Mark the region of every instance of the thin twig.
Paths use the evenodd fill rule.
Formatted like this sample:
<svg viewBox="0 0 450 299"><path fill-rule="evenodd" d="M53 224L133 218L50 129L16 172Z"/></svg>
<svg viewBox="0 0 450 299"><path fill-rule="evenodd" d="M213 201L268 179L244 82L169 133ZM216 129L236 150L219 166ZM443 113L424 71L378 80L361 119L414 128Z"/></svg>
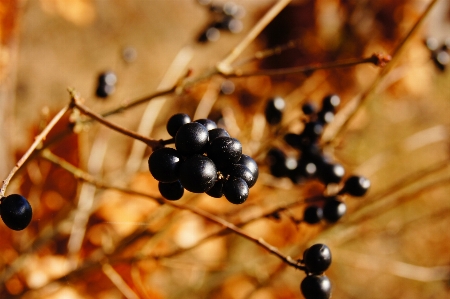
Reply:
<svg viewBox="0 0 450 299"><path fill-rule="evenodd" d="M122 127L115 124L107 120L101 115L96 113L86 106L81 103L81 100L77 94L74 89L68 89L71 96L72 105L82 112L84 114L94 119L104 125L112 129L125 135L135 139L143 142L154 150L164 145L164 140L157 140L151 139L141 135Z"/></svg>
<svg viewBox="0 0 450 299"><path fill-rule="evenodd" d="M372 56L364 58L355 58L327 63L320 64L316 64L305 66L288 68L268 70L260 70L256 71L244 72L237 70L228 74L222 75L227 78L239 77L262 76L275 76L291 74L304 73L310 73L317 70L326 69L348 67L366 63L370 63L382 67L386 65L390 60L390 56L381 54L373 54Z"/></svg>
<svg viewBox="0 0 450 299"><path fill-rule="evenodd" d="M39 135L35 137L35 141L33 143L26 152L16 164L10 172L6 179L3 182L0 192L0 198L4 197L7 187L10 181L18 170L30 156L33 152L38 146L46 137L50 131L62 117L71 107L71 105L67 105L59 111L43 130Z"/></svg>
<svg viewBox="0 0 450 299"><path fill-rule="evenodd" d="M288 256L283 255L278 248L268 243L261 238L255 238L247 234L246 232L235 225L215 215L196 207L164 200L163 198L150 194L140 192L125 188L109 185L98 180L83 171L51 153L50 151L44 151L43 157L70 172L75 176L101 189L110 189L140 196L154 200L161 204L163 203L178 209L187 210L204 218L210 221L220 225L237 234L258 245L279 258L284 262L291 266L304 271L306 269L297 261Z"/></svg>

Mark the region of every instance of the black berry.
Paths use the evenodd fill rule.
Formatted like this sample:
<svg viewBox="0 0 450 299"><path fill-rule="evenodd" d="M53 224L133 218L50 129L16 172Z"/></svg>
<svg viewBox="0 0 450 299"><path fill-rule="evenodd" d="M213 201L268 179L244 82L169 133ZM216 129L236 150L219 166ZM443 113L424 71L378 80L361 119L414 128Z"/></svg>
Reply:
<svg viewBox="0 0 450 299"><path fill-rule="evenodd" d="M190 155L192 154L201 153L203 148L207 144L209 136L207 128L203 125L197 122L190 122L192 123L187 123L181 126L178 130L175 137L175 146L178 151L183 155Z"/></svg>
<svg viewBox="0 0 450 299"><path fill-rule="evenodd" d="M307 102L302 105L302 111L305 115L309 115L314 114L317 110L317 109L316 105L310 102Z"/></svg>
<svg viewBox="0 0 450 299"><path fill-rule="evenodd" d="M323 212L322 208L314 205L307 207L304 212L304 214L303 221L310 224L315 224L321 221L323 217Z"/></svg>
<svg viewBox="0 0 450 299"><path fill-rule="evenodd" d="M237 139L228 137L218 137L212 141L209 146L207 152L208 157L218 164L229 163L237 163L241 157L242 153L242 145Z"/></svg>
<svg viewBox="0 0 450 299"><path fill-rule="evenodd" d="M171 137L175 137L178 130L182 125L186 124L191 122L191 118L186 114L181 113L177 114L176 114L169 118L166 128Z"/></svg>
<svg viewBox="0 0 450 299"><path fill-rule="evenodd" d="M330 112L335 112L336 108L340 105L341 100L339 96L335 94L331 94L323 98L321 112L329 111Z"/></svg>
<svg viewBox="0 0 450 299"><path fill-rule="evenodd" d="M240 160L239 158L238 164L240 164L246 166L251 172L255 180L256 181L259 175L259 169L257 164L255 160L249 156L244 154L242 154Z"/></svg>
<svg viewBox="0 0 450 299"><path fill-rule="evenodd" d="M275 125L281 122L282 116L285 106L285 100L280 97L276 97L272 99L267 102L265 110L265 116L268 123L272 125Z"/></svg>
<svg viewBox="0 0 450 299"><path fill-rule="evenodd" d="M362 176L351 176L345 181L344 186L341 192L342 193L346 193L352 196L357 196L359 197L364 196L370 187L371 183L368 179Z"/></svg>
<svg viewBox="0 0 450 299"><path fill-rule="evenodd" d="M32 209L29 203L26 198L18 194L11 194L1 200L0 211L1 217L4 222L10 229L18 231L25 229L31 221L32 217Z"/></svg>
<svg viewBox="0 0 450 299"><path fill-rule="evenodd" d="M345 174L345 170L343 166L339 164L335 163L325 163L321 166L320 171L319 178L322 182L326 184L333 183L339 183L342 179Z"/></svg>
<svg viewBox="0 0 450 299"><path fill-rule="evenodd" d="M176 200L180 199L183 195L184 193L184 189L180 182L181 181L176 180L178 181L168 183L160 182L158 184L158 188L162 196L168 200Z"/></svg>
<svg viewBox="0 0 450 299"><path fill-rule="evenodd" d="M335 198L328 198L330 199L326 199L326 201L323 207L323 218L327 221L333 223L333 222L337 222L340 218L344 216L346 212L346 207L345 203Z"/></svg>
<svg viewBox="0 0 450 299"><path fill-rule="evenodd" d="M329 279L324 275L309 275L304 278L300 286L301 291L305 299L329 299L331 296L331 283Z"/></svg>
<svg viewBox="0 0 450 299"><path fill-rule="evenodd" d="M327 270L331 263L332 259L331 252L327 245L321 244L316 244L304 251L303 257L303 262L309 273L316 274L320 274Z"/></svg>
<svg viewBox="0 0 450 299"><path fill-rule="evenodd" d="M223 192L225 196L228 201L234 204L241 204L246 201L247 197L248 197L249 191L247 183L241 178L231 177L230 179L225 182L223 188Z"/></svg>
<svg viewBox="0 0 450 299"><path fill-rule="evenodd" d="M213 187L217 180L217 169L213 161L207 157L200 155L193 155L185 160L181 165L180 168L179 180L186 190L196 193L202 193L207 191Z"/></svg>
<svg viewBox="0 0 450 299"><path fill-rule="evenodd" d="M174 149L170 148L161 148L154 151L150 156L148 161L149 169L154 178L159 181L164 182L175 182L178 178L178 174L179 168L181 164L181 157L178 152Z"/></svg>
<svg viewBox="0 0 450 299"><path fill-rule="evenodd" d="M219 137L230 137L229 133L224 129L222 128L216 128L209 130L209 141L211 142L215 139Z"/></svg>
<svg viewBox="0 0 450 299"><path fill-rule="evenodd" d="M214 185L212 188L207 191L206 190L206 194L212 197L217 198L221 198L223 195L223 189L224 181L222 180L218 180Z"/></svg>
<svg viewBox="0 0 450 299"><path fill-rule="evenodd" d="M234 177L238 177L243 179L247 184L249 189L250 188L255 184L256 180L256 178L250 170L245 166L241 164L233 164L229 166L228 166L226 170L227 173Z"/></svg>
<svg viewBox="0 0 450 299"><path fill-rule="evenodd" d="M209 131L217 128L217 124L213 121L209 119L200 119L193 121L199 123L205 126L207 129Z"/></svg>

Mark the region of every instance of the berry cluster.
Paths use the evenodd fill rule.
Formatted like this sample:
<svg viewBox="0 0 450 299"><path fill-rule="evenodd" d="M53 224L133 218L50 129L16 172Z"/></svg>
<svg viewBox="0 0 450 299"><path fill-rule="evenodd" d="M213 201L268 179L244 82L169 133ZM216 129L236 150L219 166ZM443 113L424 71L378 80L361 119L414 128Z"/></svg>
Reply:
<svg viewBox="0 0 450 299"><path fill-rule="evenodd" d="M214 5L210 4L211 1L204 1L198 1L202 4L209 4L209 9L213 14L213 20L208 26L206 30L202 33L198 39L199 42L204 43L208 42L217 41L220 37L220 31L227 31L233 33L238 33L242 31L243 25L240 19L245 15L245 11L243 7L232 2L226 2L223 6Z"/></svg>
<svg viewBox="0 0 450 299"><path fill-rule="evenodd" d="M246 200L249 194L249 189L255 184L259 173L257 164L252 158L242 153L242 144L236 139L231 137L225 129L218 128L215 122L209 119L200 119L192 122L189 116L185 114L175 114L167 121L167 131L174 139L175 149L165 147L155 150L150 156L148 162L150 171L154 178L159 181L159 190L162 196L169 200L179 200L183 195L185 189L191 192L198 193L206 192L209 196L219 198L224 195L230 203L241 204Z"/></svg>
<svg viewBox="0 0 450 299"><path fill-rule="evenodd" d="M439 42L436 38L430 37L425 40L425 44L428 49L429 49L431 53L431 57L435 65L439 70L444 71L445 71L446 67L450 62L450 38L448 38L443 42L439 43Z"/></svg>
<svg viewBox="0 0 450 299"><path fill-rule="evenodd" d="M25 229L29 224L31 220L32 216L32 209L29 203L26 198L18 194L11 194L1 199L0 210L0 214L2 219L6 226L13 230L19 231Z"/></svg>
<svg viewBox="0 0 450 299"><path fill-rule="evenodd" d="M101 98L105 98L111 95L115 90L115 86L117 81L117 77L115 73L111 71L106 71L108 72L104 72L99 75L98 80L96 91L96 96Z"/></svg>
<svg viewBox="0 0 450 299"><path fill-rule="evenodd" d="M280 177L288 177L296 184L300 183L308 179L317 179L325 185L342 183L345 173L345 168L340 164L335 162L330 158L324 155L320 146L319 141L325 126L333 121L336 110L341 101L338 95L332 94L323 98L322 102L322 106L319 111L313 103L307 102L302 105L302 111L306 120L303 131L299 134L295 133L287 133L284 137L284 141L293 148L296 149L299 157L289 157L281 150L277 148L272 148L267 155L267 161L273 176ZM322 197L320 201L324 202L323 207L317 205L313 205L307 208L304 213L304 221L311 224L317 223L324 219L330 222L335 222L341 218L346 212L346 204L337 196L331 197ZM370 186L370 181L364 177L358 176L351 176L345 181L344 186L338 194L348 194L354 196L362 196L366 193ZM265 111L265 116L268 123L275 126L281 122L285 105L284 101L280 96L272 99L267 103Z"/></svg>
<svg viewBox="0 0 450 299"><path fill-rule="evenodd" d="M322 273L329 268L332 258L330 249L325 244L315 244L304 251L302 263L304 264L305 271L307 275L301 283L300 288L305 299L327 299L331 297L331 283L327 276Z"/></svg>

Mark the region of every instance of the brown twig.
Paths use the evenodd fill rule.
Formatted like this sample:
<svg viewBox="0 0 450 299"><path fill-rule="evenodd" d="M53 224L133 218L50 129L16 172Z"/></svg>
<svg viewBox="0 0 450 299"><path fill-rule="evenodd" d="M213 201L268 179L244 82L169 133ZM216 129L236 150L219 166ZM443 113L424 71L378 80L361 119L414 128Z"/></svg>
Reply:
<svg viewBox="0 0 450 299"><path fill-rule="evenodd" d="M7 177L3 182L0 192L0 198L4 197L7 187L10 181L18 170L30 156L33 152L38 146L46 137L50 131L62 117L71 107L71 105L67 105L58 112L43 130L39 135L35 137L35 141L33 143L21 158L16 164L10 172Z"/></svg>
<svg viewBox="0 0 450 299"><path fill-rule="evenodd" d="M101 115L93 111L89 108L82 104L81 100L78 95L74 89L68 89L71 96L71 104L76 108L86 115L97 121L102 124L112 129L125 135L135 139L143 142L154 150L163 146L169 142L168 140L164 141L165 140L157 140L151 139L141 135L122 127L115 124L107 120Z"/></svg>

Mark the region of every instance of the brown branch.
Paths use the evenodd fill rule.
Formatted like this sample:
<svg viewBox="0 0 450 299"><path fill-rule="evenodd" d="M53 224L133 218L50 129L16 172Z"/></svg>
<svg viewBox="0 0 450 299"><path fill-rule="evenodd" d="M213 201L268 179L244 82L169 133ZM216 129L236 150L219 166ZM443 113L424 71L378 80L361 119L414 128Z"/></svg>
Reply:
<svg viewBox="0 0 450 299"><path fill-rule="evenodd" d="M6 179L3 182L0 192L0 198L4 196L8 185L10 181L18 170L25 162L42 141L44 140L50 131L62 117L71 107L71 105L67 105L59 111L43 130L39 135L35 137L35 141L33 143L26 152L16 164L10 172Z"/></svg>
<svg viewBox="0 0 450 299"><path fill-rule="evenodd" d="M122 127L115 124L107 120L101 115L93 111L89 108L81 103L81 100L78 95L74 89L68 89L71 96L71 104L79 110L84 114L88 116L102 124L118 132L135 139L143 142L154 150L167 144L168 141L151 139L141 135Z"/></svg>

